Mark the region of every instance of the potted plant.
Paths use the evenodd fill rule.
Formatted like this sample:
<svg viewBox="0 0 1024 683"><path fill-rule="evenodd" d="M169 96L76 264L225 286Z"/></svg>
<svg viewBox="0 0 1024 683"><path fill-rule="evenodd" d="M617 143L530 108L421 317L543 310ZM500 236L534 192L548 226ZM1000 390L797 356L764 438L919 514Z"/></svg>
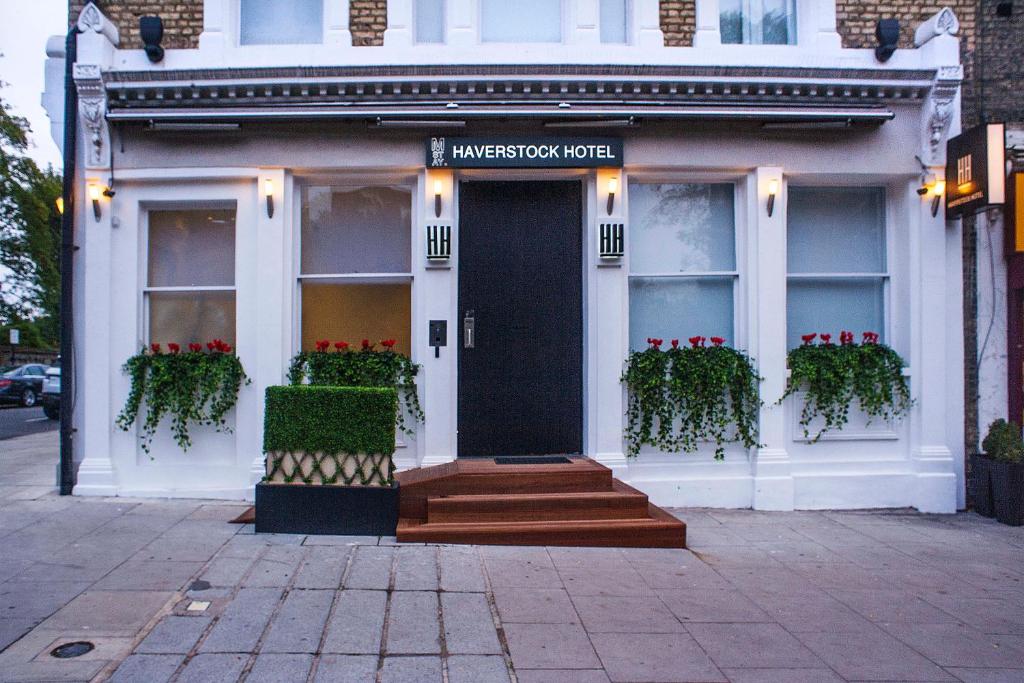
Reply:
<svg viewBox="0 0 1024 683"><path fill-rule="evenodd" d="M728 346L722 337L710 337L711 346L706 345L708 338L697 336L689 338L689 347L682 346L673 338L667 350L662 351L663 339L649 338L647 349L630 353L622 379L629 392L626 438L628 455L636 456L644 443L669 452L695 452L701 442L714 442L716 460L724 460L724 443L739 443L748 449L757 445L760 379L748 354Z"/></svg>
<svg viewBox="0 0 1024 683"><path fill-rule="evenodd" d="M982 445L984 453L972 456L972 488L979 513L994 516L1003 524L1018 526L1024 525L1024 440L1019 426L999 418L991 424Z"/></svg>
<svg viewBox="0 0 1024 683"><path fill-rule="evenodd" d="M396 530L398 512L398 489L394 477L395 421L397 394L395 388L296 385L267 387L264 429L264 451L266 455L266 477L256 488L256 531L278 533L392 535Z"/></svg>

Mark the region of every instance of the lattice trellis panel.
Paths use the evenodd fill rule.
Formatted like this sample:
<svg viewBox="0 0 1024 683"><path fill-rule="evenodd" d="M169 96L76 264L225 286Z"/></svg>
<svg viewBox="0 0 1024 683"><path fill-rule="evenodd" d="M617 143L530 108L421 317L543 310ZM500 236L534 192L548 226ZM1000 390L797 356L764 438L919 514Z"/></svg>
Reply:
<svg viewBox="0 0 1024 683"><path fill-rule="evenodd" d="M392 486L395 468L391 455L383 454L339 454L295 452L269 452L266 459L267 474L266 481L272 483L331 485Z"/></svg>

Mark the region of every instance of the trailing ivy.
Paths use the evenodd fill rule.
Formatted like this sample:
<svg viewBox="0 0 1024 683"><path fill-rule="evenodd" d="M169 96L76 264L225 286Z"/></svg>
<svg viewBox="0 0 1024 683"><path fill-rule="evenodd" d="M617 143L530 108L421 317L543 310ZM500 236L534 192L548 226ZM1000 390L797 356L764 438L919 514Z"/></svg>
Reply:
<svg viewBox="0 0 1024 683"><path fill-rule="evenodd" d="M412 435L413 431L406 423L405 416L407 412L415 421L423 421L424 415L419 401L415 379L420 367L403 354L394 351L395 340L384 340L380 343L382 351L365 339L359 350L351 350L347 342L335 342L331 351L332 343L324 340L317 342L315 351L301 352L292 359L289 367L288 380L293 385L305 384L325 386L383 387L396 389L401 404L396 411L396 426L404 433Z"/></svg>
<svg viewBox="0 0 1024 683"><path fill-rule="evenodd" d="M692 337L689 348L680 348L677 340L672 340L670 350L661 351L662 339L649 339L650 348L630 354L622 381L626 384L629 394L626 437L628 454L635 457L644 443L671 452L695 452L702 441L715 442L715 459L724 459L724 443L740 443L748 448L757 446L757 424L760 401L758 387L760 380L749 357L743 352L724 345L724 339L712 337L712 347L705 346L706 338Z"/></svg>
<svg viewBox="0 0 1024 683"><path fill-rule="evenodd" d="M870 419L890 421L905 416L913 404L907 380L903 375L904 361L890 346L878 343L878 334L865 331L862 344L853 344L853 333L844 331L840 334L840 344L831 344L831 334L820 334L821 344L813 344L816 334L803 335L803 344L788 353L789 384L780 401L800 391L806 392L799 423L804 428L804 436L815 444L826 431L840 430L847 424L851 407L855 400ZM812 439L809 424L819 418L823 419L823 426Z"/></svg>
<svg viewBox="0 0 1024 683"><path fill-rule="evenodd" d="M170 415L172 435L180 448L187 451L191 444L189 429L192 424L213 426L217 431L231 431L226 422L226 415L236 403L240 387L249 381L239 360L230 347L219 340L207 344L207 352L198 344L189 344L189 351L182 353L178 344L168 344L169 353L163 353L159 344L154 344L128 359L122 368L130 377L130 389L125 405L116 419L116 426L128 432L135 423L144 404L146 412L141 425L141 444L144 451L149 452L152 440L165 416Z"/></svg>

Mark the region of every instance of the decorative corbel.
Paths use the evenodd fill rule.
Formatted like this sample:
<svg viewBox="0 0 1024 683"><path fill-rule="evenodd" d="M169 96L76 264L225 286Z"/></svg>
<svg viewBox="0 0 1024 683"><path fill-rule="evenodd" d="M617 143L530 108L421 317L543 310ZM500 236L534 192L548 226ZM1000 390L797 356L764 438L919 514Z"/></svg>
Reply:
<svg viewBox="0 0 1024 683"><path fill-rule="evenodd" d="M955 106L963 75L962 66L945 66L939 67L928 98L925 131L925 148L929 165L942 165L944 156L942 146L955 112Z"/></svg>
<svg viewBox="0 0 1024 683"><path fill-rule="evenodd" d="M942 9L927 20L920 24L915 32L914 47L920 47L939 36L946 35L954 36L959 32L960 24L953 11L948 7Z"/></svg>
<svg viewBox="0 0 1024 683"><path fill-rule="evenodd" d="M99 65L75 64L73 73L79 101L79 111L88 142L85 155L86 167L101 168L108 166L105 162L105 149L107 137L106 119L107 99Z"/></svg>
<svg viewBox="0 0 1024 683"><path fill-rule="evenodd" d="M106 17L94 3L90 2L83 8L78 17L77 26L80 33L94 33L101 34L107 38L111 44L115 46L119 45L119 35L117 27Z"/></svg>

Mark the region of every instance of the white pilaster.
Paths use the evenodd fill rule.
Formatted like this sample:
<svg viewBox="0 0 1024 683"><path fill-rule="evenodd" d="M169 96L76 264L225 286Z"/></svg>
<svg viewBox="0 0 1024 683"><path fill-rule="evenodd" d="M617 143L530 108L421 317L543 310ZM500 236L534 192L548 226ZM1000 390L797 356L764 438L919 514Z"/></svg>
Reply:
<svg viewBox="0 0 1024 683"><path fill-rule="evenodd" d="M802 0L798 3L797 12L797 44L825 52L841 49L841 38L836 29L836 8L834 2L822 2L818 0Z"/></svg>
<svg viewBox="0 0 1024 683"><path fill-rule="evenodd" d="M720 16L720 9L719 0L696 0L696 29L692 46L700 48L715 47L721 45Z"/></svg>
<svg viewBox="0 0 1024 683"><path fill-rule="evenodd" d="M748 286L751 318L748 329L752 331L750 350L763 380L759 389L763 403L759 417L759 439L761 444L752 463L752 472L754 480L753 508L768 510L792 510L794 506L794 489L790 457L786 447L786 428L784 407L774 403L786 388L786 195L781 167L760 167L748 175L748 261L751 265ZM776 190L772 216L768 215L769 196L772 189Z"/></svg>
<svg viewBox="0 0 1024 683"><path fill-rule="evenodd" d="M414 43L413 0L387 0L387 26L383 38L383 44L387 47L401 47L410 46Z"/></svg>
<svg viewBox="0 0 1024 683"><path fill-rule="evenodd" d="M644 48L664 48L664 36L660 24L660 0L634 0L626 6L632 15L628 17L627 30L630 34L629 41L631 45Z"/></svg>
<svg viewBox="0 0 1024 683"><path fill-rule="evenodd" d="M445 0L446 43L450 46L470 46L477 43L476 22L476 10L477 4L475 0Z"/></svg>
<svg viewBox="0 0 1024 683"><path fill-rule="evenodd" d="M571 24L570 29L569 42L575 44L600 44L600 9L599 0L573 0L573 9L570 13Z"/></svg>
<svg viewBox="0 0 1024 683"><path fill-rule="evenodd" d="M234 33L231 29L232 26L237 26L237 22L232 23L232 19L238 16L234 8L238 3L231 0L205 0L203 6L203 30L199 37L199 47L203 52L219 53L223 52L225 48L234 43Z"/></svg>
<svg viewBox="0 0 1024 683"><path fill-rule="evenodd" d="M325 32L324 39L325 44L352 47L352 41L350 26L350 0L331 0L324 4L324 28Z"/></svg>

